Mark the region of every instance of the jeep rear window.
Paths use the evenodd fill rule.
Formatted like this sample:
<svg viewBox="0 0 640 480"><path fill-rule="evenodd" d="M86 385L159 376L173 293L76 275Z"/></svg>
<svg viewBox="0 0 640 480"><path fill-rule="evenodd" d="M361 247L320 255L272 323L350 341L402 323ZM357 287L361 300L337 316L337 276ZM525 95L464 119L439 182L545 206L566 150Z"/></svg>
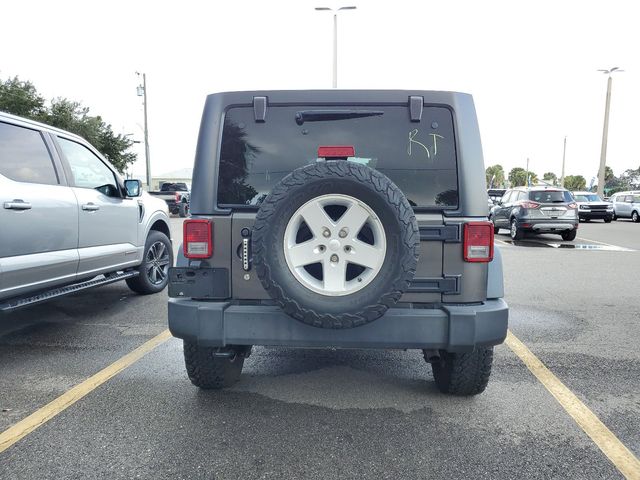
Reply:
<svg viewBox="0 0 640 480"><path fill-rule="evenodd" d="M226 111L220 153L220 163L218 187L218 204L222 206L259 205L278 182L295 169L318 161L318 146L354 146L355 155L347 160L365 164L385 174L403 191L412 206L457 208L458 204L457 170L452 113L445 107L424 107L421 122L410 122L408 106L325 106L270 106L264 123L255 122L253 107L233 107ZM369 111L372 115L344 118L349 115L321 115L317 111ZM301 122L299 112L305 112L309 120Z"/></svg>

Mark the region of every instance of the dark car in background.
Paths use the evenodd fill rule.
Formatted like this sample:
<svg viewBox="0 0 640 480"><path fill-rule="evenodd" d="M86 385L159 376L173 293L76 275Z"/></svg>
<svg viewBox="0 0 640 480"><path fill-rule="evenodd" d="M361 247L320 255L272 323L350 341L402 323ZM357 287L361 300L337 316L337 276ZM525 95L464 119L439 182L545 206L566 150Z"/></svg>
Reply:
<svg viewBox="0 0 640 480"><path fill-rule="evenodd" d="M513 240L522 239L526 233L540 234L545 233L560 234L563 240L570 241L575 239L579 223L577 212L577 205L569 191L556 187L543 187L519 187L507 190L498 205L494 207L490 213L489 218L494 224L494 233L498 233L500 228L508 229Z"/></svg>
<svg viewBox="0 0 640 480"><path fill-rule="evenodd" d="M603 201L596 193L583 191L572 192L578 207L579 220L588 222L593 219L599 219L604 220L605 223L609 223L612 221L614 212L613 209L613 204L610 202Z"/></svg>
<svg viewBox="0 0 640 480"><path fill-rule="evenodd" d="M506 189L496 188L489 188L487 191L489 213L494 205L498 204L506 191Z"/></svg>

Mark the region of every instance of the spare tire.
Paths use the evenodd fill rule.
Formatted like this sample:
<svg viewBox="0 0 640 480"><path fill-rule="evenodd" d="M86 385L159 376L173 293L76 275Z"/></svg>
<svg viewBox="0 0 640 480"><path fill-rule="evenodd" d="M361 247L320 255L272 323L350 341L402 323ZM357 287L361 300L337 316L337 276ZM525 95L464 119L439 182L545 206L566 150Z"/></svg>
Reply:
<svg viewBox="0 0 640 480"><path fill-rule="evenodd" d="M341 160L319 162L295 170L276 185L260 206L252 232L253 261L259 279L268 293L287 314L300 321L316 327L337 329L357 327L381 317L401 296L414 276L418 258L419 232L413 209L399 188L383 174L364 165Z"/></svg>

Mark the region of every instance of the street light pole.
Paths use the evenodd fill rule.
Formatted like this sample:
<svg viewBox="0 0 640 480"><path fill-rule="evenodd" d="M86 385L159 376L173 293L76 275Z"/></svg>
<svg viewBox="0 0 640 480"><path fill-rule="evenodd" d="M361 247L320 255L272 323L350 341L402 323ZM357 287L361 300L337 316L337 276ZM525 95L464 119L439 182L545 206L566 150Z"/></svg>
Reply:
<svg viewBox="0 0 640 480"><path fill-rule="evenodd" d="M608 130L612 81L612 73L624 71L616 67L606 70L602 69L597 71L603 72L606 76L608 74L606 99L602 141L601 148L600 164L598 174L598 183L597 192L598 196L602 198L604 195L605 171L606 167L606 157L608 137Z"/></svg>
<svg viewBox="0 0 640 480"><path fill-rule="evenodd" d="M344 10L354 10L358 7L352 6L346 6L344 7L339 7L338 9L334 9L327 7L315 7L315 11L330 11L334 13L333 16L334 23L333 34L333 68L332 79L333 77L332 86L333 88L337 88L337 73L338 63L337 59L338 55L338 32L337 34L338 25L337 20L338 12Z"/></svg>
<svg viewBox="0 0 640 480"><path fill-rule="evenodd" d="M567 136L565 136L564 139L563 153L562 162L562 169L561 174L560 185L563 189L564 188L565 168L566 148L567 140Z"/></svg>
<svg viewBox="0 0 640 480"><path fill-rule="evenodd" d="M142 76L143 82L142 86L138 86L137 91L138 96L143 96L144 116L144 137L145 149L146 171L146 175L147 189L152 191L151 180L150 151L149 147L148 134L147 101L146 74L147 73L143 73ZM140 73L136 72L139 77Z"/></svg>

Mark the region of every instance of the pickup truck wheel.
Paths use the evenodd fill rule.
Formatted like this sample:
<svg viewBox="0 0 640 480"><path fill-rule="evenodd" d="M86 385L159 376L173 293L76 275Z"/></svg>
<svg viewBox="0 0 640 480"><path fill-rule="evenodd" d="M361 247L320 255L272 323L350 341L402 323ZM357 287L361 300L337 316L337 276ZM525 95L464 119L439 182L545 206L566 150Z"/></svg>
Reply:
<svg viewBox="0 0 640 480"><path fill-rule="evenodd" d="M461 396L468 396L480 394L486 389L491 371L493 356L493 347L477 347L470 353L459 353L441 352L440 360L432 363L432 370L437 387L441 392Z"/></svg>
<svg viewBox="0 0 640 480"><path fill-rule="evenodd" d="M245 356L230 349L200 346L196 343L185 340L183 344L186 370L189 378L193 385L203 389L219 389L231 386L239 380L242 370ZM231 354L231 356L215 356L220 353L227 354Z"/></svg>
<svg viewBox="0 0 640 480"><path fill-rule="evenodd" d="M406 198L394 183L381 173L366 166L342 160L329 160L299 168L284 178L261 204L253 229L252 238L253 256L256 272L265 290L288 315L302 322L316 327L333 329L352 328L368 323L382 316L390 306L394 305L408 287L417 266L419 239L418 227L413 210Z"/></svg>
<svg viewBox="0 0 640 480"><path fill-rule="evenodd" d="M183 218L187 217L189 214L189 207L188 203L184 202L181 202L179 206L179 212L178 212L180 217Z"/></svg>
<svg viewBox="0 0 640 480"><path fill-rule="evenodd" d="M574 229L566 232L562 232L561 236L564 241L572 241L576 238L577 234L577 231Z"/></svg>
<svg viewBox="0 0 640 480"><path fill-rule="evenodd" d="M169 269L173 264L173 251L170 241L164 233L157 231L151 231L148 236L145 245L143 263L138 267L139 275L126 280L127 284L131 290L142 295L157 293L163 290L167 285L169 276L168 273Z"/></svg>

